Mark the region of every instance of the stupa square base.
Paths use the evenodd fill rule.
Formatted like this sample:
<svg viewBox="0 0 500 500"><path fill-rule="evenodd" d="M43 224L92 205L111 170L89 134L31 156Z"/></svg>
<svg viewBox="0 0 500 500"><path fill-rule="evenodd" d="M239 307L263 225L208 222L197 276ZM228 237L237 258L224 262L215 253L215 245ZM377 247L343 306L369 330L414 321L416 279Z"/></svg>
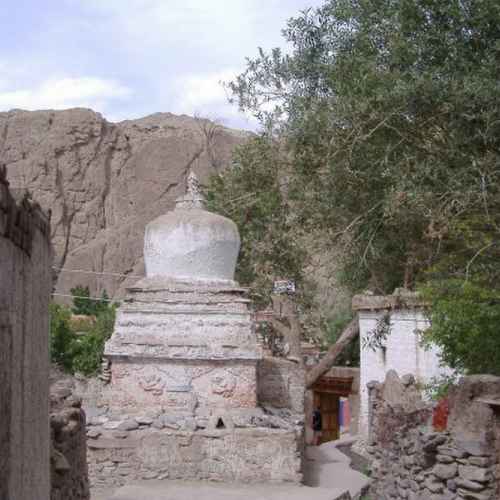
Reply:
<svg viewBox="0 0 500 500"><path fill-rule="evenodd" d="M300 440L295 429L254 428L210 429L190 431L166 429L161 430L141 428L133 431L105 431L95 439L88 439L88 457L89 475L92 479L93 487L121 486L137 480L146 479L170 479L257 483L266 482L289 482L298 484L302 481Z"/></svg>

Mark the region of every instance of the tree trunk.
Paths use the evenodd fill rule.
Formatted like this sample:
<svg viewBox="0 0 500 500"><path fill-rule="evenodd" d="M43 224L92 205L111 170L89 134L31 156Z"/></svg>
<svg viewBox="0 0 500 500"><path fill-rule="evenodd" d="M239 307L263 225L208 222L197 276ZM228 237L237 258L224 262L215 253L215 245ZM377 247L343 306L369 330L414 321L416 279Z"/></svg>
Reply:
<svg viewBox="0 0 500 500"><path fill-rule="evenodd" d="M356 315L349 323L343 331L340 337L335 344L330 347L325 357L306 374L306 389L310 389L313 384L323 375L333 367L337 358L347 345L349 345L359 334L359 324L358 315Z"/></svg>
<svg viewBox="0 0 500 500"><path fill-rule="evenodd" d="M300 363L302 362L301 349L301 330L295 303L288 295L273 295L272 300L275 316L272 320L272 325L284 338L289 347L289 352L287 357ZM284 318L288 321L289 326L284 325L280 320L280 318Z"/></svg>

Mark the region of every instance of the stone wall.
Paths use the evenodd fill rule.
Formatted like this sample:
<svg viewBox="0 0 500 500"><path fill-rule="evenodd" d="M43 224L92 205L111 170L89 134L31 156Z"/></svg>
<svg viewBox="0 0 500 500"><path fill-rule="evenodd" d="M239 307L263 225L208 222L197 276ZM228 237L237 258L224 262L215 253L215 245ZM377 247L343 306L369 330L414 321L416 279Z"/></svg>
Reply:
<svg viewBox="0 0 500 500"><path fill-rule="evenodd" d="M49 369L48 336L49 329L48 306L52 286L50 233L49 220L36 205L25 196L17 203L10 192L3 168L0 168L0 422L0 498L10 500L48 500L50 492L49 463L48 376Z"/></svg>
<svg viewBox="0 0 500 500"><path fill-rule="evenodd" d="M305 372L303 367L297 363L283 358L273 357L266 357L258 363L257 385L258 391L257 398L260 404L267 405L278 408L283 408L288 409L295 413L303 415L304 411L305 377Z"/></svg>
<svg viewBox="0 0 500 500"><path fill-rule="evenodd" d="M102 408L93 410L93 416L88 421L88 463L92 487L98 488L122 485L134 480L145 479L165 479L206 480L230 482L300 482L302 478L301 465L301 423L255 409L229 413L188 415L168 414L160 410L142 415L116 415Z"/></svg>
<svg viewBox="0 0 500 500"><path fill-rule="evenodd" d="M51 500L88 500L90 496L87 468L86 437L86 423L85 414L81 407L81 399L72 395L72 380L59 380L51 386L50 395L51 457Z"/></svg>
<svg viewBox="0 0 500 500"><path fill-rule="evenodd" d="M419 331L423 331L428 328L429 323L422 303L415 294L407 292L388 296L360 295L353 298L353 310L358 312L361 342L360 363L361 372L360 411L359 427L361 435L366 436L368 429L368 395L367 384L371 381L383 382L388 371L393 369L400 375L407 373L413 373L420 384L428 383L432 378L450 372L445 368L441 367L437 349L433 348L427 349L421 346ZM364 346L366 341L384 315L389 315L390 327L390 332L384 342L383 348L372 349Z"/></svg>
<svg viewBox="0 0 500 500"><path fill-rule="evenodd" d="M373 496L378 499L441 500L465 499L476 500L492 500L498 498L498 457L496 453L498 434L498 422L492 410L481 400L485 397L500 397L500 378L487 376L464 377L450 395L449 400L450 413L446 430L440 432L434 431L431 424L432 410L431 404L423 401L416 387L414 377L408 374L400 379L395 372L390 371L384 384L374 382L370 384L370 430L368 450L372 458Z"/></svg>
<svg viewBox="0 0 500 500"><path fill-rule="evenodd" d="M109 403L114 393L113 387L96 378L83 380L75 379L76 387L74 393L83 398L83 404L87 417L87 454L91 486L99 488L122 485L132 480L161 478L204 479L229 482L234 481L256 482L268 481L300 483L302 479L303 430L304 422L304 370L294 362L277 358L265 358L258 365L258 391L260 408L214 408L192 407L183 412L173 411L170 406L158 404L155 409L142 408L142 414L130 413L131 408L119 411Z"/></svg>

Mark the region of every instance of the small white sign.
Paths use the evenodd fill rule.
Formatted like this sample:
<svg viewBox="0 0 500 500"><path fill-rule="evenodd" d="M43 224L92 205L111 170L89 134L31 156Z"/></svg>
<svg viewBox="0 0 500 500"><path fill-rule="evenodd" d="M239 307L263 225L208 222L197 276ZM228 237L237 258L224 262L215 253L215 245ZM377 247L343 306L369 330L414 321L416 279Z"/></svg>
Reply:
<svg viewBox="0 0 500 500"><path fill-rule="evenodd" d="M278 280L274 282L273 291L273 293L277 294L281 294L285 293L289 294L293 294L296 292L296 288L295 281L293 280Z"/></svg>

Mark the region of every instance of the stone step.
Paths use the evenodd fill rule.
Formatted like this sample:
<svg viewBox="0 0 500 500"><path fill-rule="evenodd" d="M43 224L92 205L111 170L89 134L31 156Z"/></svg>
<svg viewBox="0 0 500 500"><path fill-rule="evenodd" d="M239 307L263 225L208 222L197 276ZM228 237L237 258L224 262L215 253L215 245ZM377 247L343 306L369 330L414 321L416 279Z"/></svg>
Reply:
<svg viewBox="0 0 500 500"><path fill-rule="evenodd" d="M92 496L92 500L188 500L192 499L201 500L352 500L348 491L335 488L314 488L305 486L285 484L230 484L199 482L157 481L142 481L121 488L111 496L101 497Z"/></svg>

